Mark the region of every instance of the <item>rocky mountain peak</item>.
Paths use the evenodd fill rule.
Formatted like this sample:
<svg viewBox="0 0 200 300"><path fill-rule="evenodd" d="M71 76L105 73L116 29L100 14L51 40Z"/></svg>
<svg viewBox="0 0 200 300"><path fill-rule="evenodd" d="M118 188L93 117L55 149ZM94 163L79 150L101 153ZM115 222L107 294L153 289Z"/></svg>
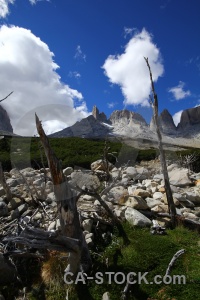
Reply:
<svg viewBox="0 0 200 300"><path fill-rule="evenodd" d="M6 110L0 105L0 130L5 131L12 133L13 133L13 129L11 124L10 119Z"/></svg>
<svg viewBox="0 0 200 300"><path fill-rule="evenodd" d="M178 129L184 129L190 126L196 125L200 124L200 106L184 110L181 115L180 123L178 125Z"/></svg>
<svg viewBox="0 0 200 300"><path fill-rule="evenodd" d="M92 114L95 119L101 122L107 122L107 118L105 114L104 113L104 112L99 113L99 110L95 104L93 107Z"/></svg>
<svg viewBox="0 0 200 300"><path fill-rule="evenodd" d="M140 125L147 126L147 124L145 120L140 114L127 110L115 110L111 115L109 119L109 120L112 124L113 125L117 123L123 123L127 125Z"/></svg>
<svg viewBox="0 0 200 300"><path fill-rule="evenodd" d="M174 123L173 119L171 115L167 109L164 109L158 117L158 121L160 126L161 131L165 134L174 134L176 131L176 127ZM153 118L152 119L150 123L150 129L153 131L155 131L155 126Z"/></svg>

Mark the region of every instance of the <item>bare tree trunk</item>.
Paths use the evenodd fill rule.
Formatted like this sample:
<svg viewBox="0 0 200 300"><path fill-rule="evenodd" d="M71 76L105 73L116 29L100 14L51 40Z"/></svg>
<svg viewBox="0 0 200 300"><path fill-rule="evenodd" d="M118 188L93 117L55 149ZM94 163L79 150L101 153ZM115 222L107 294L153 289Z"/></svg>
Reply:
<svg viewBox="0 0 200 300"><path fill-rule="evenodd" d="M91 265L91 259L89 253L88 247L85 240L80 224L79 217L76 204L76 197L70 188L66 181L59 161L50 146L47 136L46 136L38 117L36 116L36 124L37 130L41 140L48 162L54 186L54 191L57 203L58 211L60 216L60 220L62 235L72 238L80 240L80 252L71 252L69 258L69 264L65 272L71 272L74 274L79 271L79 269L86 271Z"/></svg>
<svg viewBox="0 0 200 300"><path fill-rule="evenodd" d="M10 189L6 182L3 171L1 161L0 164L0 182L2 185L6 194L7 203L8 202L10 202L12 198L12 194Z"/></svg>
<svg viewBox="0 0 200 300"><path fill-rule="evenodd" d="M163 149L162 138L162 137L159 126L158 117L158 100L157 95L155 91L153 79L151 69L148 60L148 58L144 58L147 64L149 71L151 83L152 92L154 100L153 102L152 100L153 110L153 117L156 129L156 131L158 139L158 146L159 148L161 165L163 174L165 187L168 205L170 215L172 224L173 227L177 226L176 225L176 210L170 185L169 179L166 162L165 153Z"/></svg>

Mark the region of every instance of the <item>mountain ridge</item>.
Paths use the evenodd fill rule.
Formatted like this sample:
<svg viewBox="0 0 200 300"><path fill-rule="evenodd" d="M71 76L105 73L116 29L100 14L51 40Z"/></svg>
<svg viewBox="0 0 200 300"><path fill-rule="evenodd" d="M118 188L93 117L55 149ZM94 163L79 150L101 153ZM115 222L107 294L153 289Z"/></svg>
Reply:
<svg viewBox="0 0 200 300"><path fill-rule="evenodd" d="M157 137L153 117L148 125L143 116L135 112L128 110L114 110L108 119L104 113L99 113L98 107L94 106L91 115L77 122L73 125L62 130L49 135L49 137L68 137L97 138L101 139L104 138L119 138L125 141L132 144L137 142L139 147L143 147L143 145L155 146L157 142ZM171 145L200 147L200 118L198 119L200 112L200 107L196 107L196 108L183 111L179 124L176 126L171 115L167 109L163 110L158 117L158 120L163 138L163 143Z"/></svg>

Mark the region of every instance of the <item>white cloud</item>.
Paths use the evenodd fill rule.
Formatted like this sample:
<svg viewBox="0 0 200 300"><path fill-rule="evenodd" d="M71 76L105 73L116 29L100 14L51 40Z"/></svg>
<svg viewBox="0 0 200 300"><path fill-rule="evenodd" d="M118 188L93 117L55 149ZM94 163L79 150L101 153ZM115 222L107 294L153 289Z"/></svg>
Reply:
<svg viewBox="0 0 200 300"><path fill-rule="evenodd" d="M182 109L181 111L179 111L173 115L174 124L177 126L180 121L181 115L183 111Z"/></svg>
<svg viewBox="0 0 200 300"><path fill-rule="evenodd" d="M81 78L81 74L79 72L75 71L70 71L68 75L70 78L74 78L73 77L77 79Z"/></svg>
<svg viewBox="0 0 200 300"><path fill-rule="evenodd" d="M139 33L138 33L133 36L125 47L124 53L115 56L113 55L108 56L102 68L104 69L104 73L109 79L111 83L119 85L125 98L124 103L127 104L149 106L148 98L151 91L151 87L148 69L145 61L143 57L148 57L151 67L153 75L153 80L157 81L159 77L163 75L164 69L162 62L160 52L156 45L152 41L152 36L144 29Z"/></svg>
<svg viewBox="0 0 200 300"><path fill-rule="evenodd" d="M45 1L50 2L50 0L29 0L29 2L33 5L34 5L38 2Z"/></svg>
<svg viewBox="0 0 200 300"><path fill-rule="evenodd" d="M9 5L12 4L16 3L15 2L15 0L0 0L0 18L4 18L10 13L9 9ZM41 1L45 1L50 2L50 0L27 0L29 1L31 5L35 5L37 2Z"/></svg>
<svg viewBox="0 0 200 300"><path fill-rule="evenodd" d="M80 45L78 45L76 49L76 54L75 52L74 58L78 60L84 60L82 61L86 62L86 56L81 49Z"/></svg>
<svg viewBox="0 0 200 300"><path fill-rule="evenodd" d="M109 102L111 103L107 103L108 108L114 108L115 105L116 107L117 103L118 102Z"/></svg>
<svg viewBox="0 0 200 300"><path fill-rule="evenodd" d="M131 35L135 32L134 31L138 30L135 28L130 28L124 27L124 38L127 38L127 36Z"/></svg>
<svg viewBox="0 0 200 300"><path fill-rule="evenodd" d="M180 83L176 86L168 89L169 92L173 94L173 96L176 100L180 100L185 98L191 95L191 92L189 90L185 91L184 90L185 83L181 81L178 82Z"/></svg>
<svg viewBox="0 0 200 300"><path fill-rule="evenodd" d="M12 124L14 128L14 132L23 135L32 135L35 130L35 124L34 115L36 111L41 121L48 121L52 120L59 126L54 126L55 131L59 130L65 123L65 127L88 115L87 108L81 93L71 88L62 82L60 77L56 71L60 67L53 61L54 55L46 44L28 30L23 28L13 26L9 27L4 25L0 29L0 100L13 91L15 92L1 104L7 111L10 116ZM62 122L60 126L55 120Z"/></svg>
<svg viewBox="0 0 200 300"><path fill-rule="evenodd" d="M9 4L14 4L15 0L0 0L0 18L5 18L9 13Z"/></svg>

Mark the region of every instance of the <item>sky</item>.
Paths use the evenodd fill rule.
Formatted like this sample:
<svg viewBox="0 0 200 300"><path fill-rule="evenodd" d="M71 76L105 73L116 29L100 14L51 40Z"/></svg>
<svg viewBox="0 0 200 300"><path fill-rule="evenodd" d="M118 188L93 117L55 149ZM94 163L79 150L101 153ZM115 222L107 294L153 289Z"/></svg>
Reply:
<svg viewBox="0 0 200 300"><path fill-rule="evenodd" d="M150 103L151 88L148 68L143 57L148 57L152 72L159 103L159 112L166 108L171 114L176 125L180 121L181 111L200 105L200 20L199 16L200 8L200 2L195 0L59 0L0 0L0 100L13 91L13 93L0 104L7 110L15 133L26 136L35 134L35 113L37 113L44 126L45 131L49 134L69 126L91 114L92 109L94 104L109 117L114 110L127 109L142 114L149 124L152 114Z"/></svg>

